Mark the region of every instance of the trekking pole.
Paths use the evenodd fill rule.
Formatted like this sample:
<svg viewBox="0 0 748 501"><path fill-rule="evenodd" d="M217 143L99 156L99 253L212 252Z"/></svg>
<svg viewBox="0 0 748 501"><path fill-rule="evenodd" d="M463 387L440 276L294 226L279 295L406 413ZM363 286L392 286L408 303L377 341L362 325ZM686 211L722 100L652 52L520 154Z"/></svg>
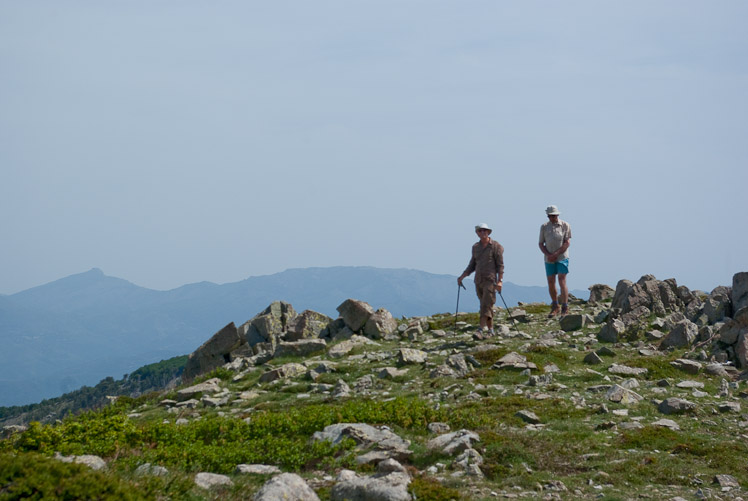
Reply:
<svg viewBox="0 0 748 501"><path fill-rule="evenodd" d="M460 289L461 288L465 289L464 285L458 283L457 305L456 308L454 326L454 331L453 331L456 336L457 333L457 318L459 309L459 305Z"/></svg>
<svg viewBox="0 0 748 501"><path fill-rule="evenodd" d="M512 321L514 328L518 335L520 335L520 333L516 325L516 323L513 317L510 312L506 302L503 297L503 296L500 291L499 294L500 298L501 296L502 301L504 304L508 315Z"/></svg>

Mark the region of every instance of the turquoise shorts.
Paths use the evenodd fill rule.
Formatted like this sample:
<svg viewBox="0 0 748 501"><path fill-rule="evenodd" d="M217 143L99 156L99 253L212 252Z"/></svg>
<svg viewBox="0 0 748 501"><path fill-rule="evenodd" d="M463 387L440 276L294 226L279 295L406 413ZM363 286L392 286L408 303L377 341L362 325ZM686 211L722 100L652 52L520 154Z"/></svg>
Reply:
<svg viewBox="0 0 748 501"><path fill-rule="evenodd" d="M569 258L552 263L545 262L546 275L549 276L560 274L568 274L569 270L568 266L569 262Z"/></svg>

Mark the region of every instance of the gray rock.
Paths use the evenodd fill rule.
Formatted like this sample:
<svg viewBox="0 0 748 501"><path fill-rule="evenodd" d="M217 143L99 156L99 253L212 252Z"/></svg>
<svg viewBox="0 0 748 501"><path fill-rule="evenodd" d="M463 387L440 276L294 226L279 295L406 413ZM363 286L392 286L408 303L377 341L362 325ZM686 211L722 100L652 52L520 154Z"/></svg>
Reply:
<svg viewBox="0 0 748 501"><path fill-rule="evenodd" d="M312 488L299 475L291 473L283 473L274 477L263 485L261 489L253 496L253 501L319 501L319 498Z"/></svg>
<svg viewBox="0 0 748 501"><path fill-rule="evenodd" d="M187 382L191 381L197 376L208 372L222 366L230 361L230 353L241 345L244 341L240 338L236 325L232 322L217 332L207 341L191 354L190 354L185 366L182 377L183 381Z"/></svg>
<svg viewBox="0 0 748 501"><path fill-rule="evenodd" d="M205 472L199 472L195 478L195 484L199 487L205 489L209 489L222 486L233 486L233 481L228 476L224 475Z"/></svg>
<svg viewBox="0 0 748 501"><path fill-rule="evenodd" d="M270 370L262 374L259 379L260 382L271 382L279 379L292 378L299 376L306 373L307 369L304 365L296 363L289 363L275 369Z"/></svg>
<svg viewBox="0 0 748 501"><path fill-rule="evenodd" d="M397 353L397 360L398 364L402 365L411 364L417 364L424 363L428 358L428 354L424 351L408 348L400 348Z"/></svg>
<svg viewBox="0 0 748 501"><path fill-rule="evenodd" d="M561 329L568 332L579 330L585 325L586 319L585 315L577 314L570 314L562 317L559 322Z"/></svg>
<svg viewBox="0 0 748 501"><path fill-rule="evenodd" d="M375 312L370 315L364 326L364 335L373 339L380 339L395 332L398 326L396 321L390 312L385 309L380 308Z"/></svg>
<svg viewBox="0 0 748 501"><path fill-rule="evenodd" d="M699 329L697 325L688 320L683 320L677 324L673 329L661 342L659 348L661 349L690 347L697 338Z"/></svg>
<svg viewBox="0 0 748 501"><path fill-rule="evenodd" d="M312 339L324 337L330 333L328 327L334 320L323 314L310 310L306 310L289 321L287 326L287 330L285 337L285 341L297 341L303 339Z"/></svg>
<svg viewBox="0 0 748 501"><path fill-rule="evenodd" d="M529 369L533 370L537 369L536 364L527 361L526 357L515 352L510 352L497 361L492 367L492 369L507 369L524 370Z"/></svg>
<svg viewBox="0 0 748 501"><path fill-rule="evenodd" d="M374 309L367 303L353 299L347 299L336 308L346 325L354 332L358 332L362 330L369 318L374 313Z"/></svg>
<svg viewBox="0 0 748 501"><path fill-rule="evenodd" d="M658 410L662 413L667 415L674 414L681 414L689 411L695 408L697 405L684 399L674 397L670 397L662 401L658 406Z"/></svg>
<svg viewBox="0 0 748 501"><path fill-rule="evenodd" d="M428 441L426 445L428 449L437 450L449 455L454 455L472 447L472 442L480 442L480 437L474 432L463 429L458 431L453 432L442 435Z"/></svg>
<svg viewBox="0 0 748 501"><path fill-rule="evenodd" d="M381 450L391 451L401 458L407 457L411 453L408 449L411 443L407 440L403 439L385 427L378 428L362 423L339 423L328 426L322 431L314 432L312 439L318 441L327 440L337 444L346 437L351 437L360 447L368 447L375 446Z"/></svg>
<svg viewBox="0 0 748 501"><path fill-rule="evenodd" d="M213 378L196 385L181 389L177 391L178 400L183 401L190 399L200 394L214 394L222 390L219 385L221 379Z"/></svg>
<svg viewBox="0 0 748 501"><path fill-rule="evenodd" d="M337 483L332 487L331 496L331 501L411 501L412 497L408 492L408 486L410 482L410 478L407 473L393 472L386 474L380 474L370 477L360 477L354 472L350 470L342 470L337 477Z"/></svg>
<svg viewBox="0 0 748 501"><path fill-rule="evenodd" d="M603 361L599 355L594 352L590 352L584 357L583 361L584 363L592 365L598 365L603 363Z"/></svg>
<svg viewBox="0 0 748 501"><path fill-rule="evenodd" d="M271 465L251 464L238 464L236 470L236 474L256 474L260 475L275 474L280 474L281 470L276 466Z"/></svg>
<svg viewBox="0 0 748 501"><path fill-rule="evenodd" d="M317 352L324 351L328 345L324 339L316 338L314 339L302 339L297 341L287 342L281 342L275 347L274 358L277 358L289 356L300 356L305 357Z"/></svg>
<svg viewBox="0 0 748 501"><path fill-rule="evenodd" d="M450 431L450 427L447 423L437 422L432 422L427 425L428 430L432 433L439 434L445 434Z"/></svg>
<svg viewBox="0 0 748 501"><path fill-rule="evenodd" d="M643 397L635 392L620 385L614 385L607 391L606 398L611 401L627 405L631 404L635 404L643 400Z"/></svg>
<svg viewBox="0 0 748 501"><path fill-rule="evenodd" d="M625 331L626 327L624 323L620 319L609 318L607 322L597 334L597 339L601 342L614 343L618 342L619 338Z"/></svg>
<svg viewBox="0 0 748 501"><path fill-rule="evenodd" d="M518 417L523 421L530 424L539 424L540 420L536 414L531 411L525 410L521 410L517 412L516 411L515 416Z"/></svg>
<svg viewBox="0 0 748 501"><path fill-rule="evenodd" d="M280 301L275 301L251 320L240 327L239 332L240 336L245 338L247 343L254 347L259 343L270 343L273 349L285 332L289 324L294 320L297 315L292 306L288 303Z"/></svg>
<svg viewBox="0 0 748 501"><path fill-rule="evenodd" d="M668 419L661 419L652 423L652 426L658 427L662 427L670 429L674 431L680 430L679 425L675 421Z"/></svg>
<svg viewBox="0 0 748 501"><path fill-rule="evenodd" d="M648 373L648 369L644 368L635 368L617 364L613 364L608 370L610 373L618 375L636 376L645 375Z"/></svg>
<svg viewBox="0 0 748 501"><path fill-rule="evenodd" d="M674 361L670 362L671 366L690 374L698 374L702 368L702 364L696 361L685 359L677 359Z"/></svg>
<svg viewBox="0 0 748 501"><path fill-rule="evenodd" d="M134 474L137 476L148 476L146 475L155 476L164 476L168 474L168 469L164 467L156 465L152 465L151 463L145 463L137 467Z"/></svg>
<svg viewBox="0 0 748 501"><path fill-rule="evenodd" d="M385 367L380 370L377 377L384 379L393 379L400 376L403 376L408 373L407 369L398 369L394 367Z"/></svg>
<svg viewBox="0 0 748 501"><path fill-rule="evenodd" d="M594 284L587 289L590 290L590 295L588 301L589 303L594 304L602 302L613 297L615 293L615 290L609 286L604 284Z"/></svg>
<svg viewBox="0 0 748 501"><path fill-rule="evenodd" d="M64 456L56 452L53 458L65 463L75 463L84 465L94 470L99 471L105 470L107 466L105 461L101 457L94 455L65 456Z"/></svg>
<svg viewBox="0 0 748 501"><path fill-rule="evenodd" d="M741 406L739 402L734 402L731 401L727 402L723 402L718 405L718 410L723 413L730 412L736 413L740 413L741 409Z"/></svg>
<svg viewBox="0 0 748 501"><path fill-rule="evenodd" d="M748 272L740 272L733 275L733 280L731 294L732 307L733 311L737 312L741 309L748 306Z"/></svg>
<svg viewBox="0 0 748 501"><path fill-rule="evenodd" d="M739 489L740 485L737 480L733 476L724 474L719 474L715 476L713 483L719 484L720 488L724 492L734 489Z"/></svg>

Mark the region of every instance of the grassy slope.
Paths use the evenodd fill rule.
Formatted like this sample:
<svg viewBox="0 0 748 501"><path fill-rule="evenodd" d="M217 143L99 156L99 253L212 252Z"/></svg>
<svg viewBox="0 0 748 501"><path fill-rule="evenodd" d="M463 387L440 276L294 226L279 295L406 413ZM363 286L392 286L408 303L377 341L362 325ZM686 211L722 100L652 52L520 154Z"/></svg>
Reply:
<svg viewBox="0 0 748 501"><path fill-rule="evenodd" d="M351 356L335 361L338 369L314 382L304 377L272 383L259 383L259 377L268 367L256 367L240 378L223 369L213 373L236 398L242 391L256 393L220 409L201 405L194 410L170 411L156 404L164 398L174 398L176 393L147 395L136 399L122 398L113 406L50 426L32 425L27 432L0 442L0 499L18 499L32 492L78 492L78 496L105 499L159 499L246 499L269 477L234 474L237 463L268 463L304 476L323 499L328 499L336 471L344 467L367 473L373 468L356 466L354 444L346 442L337 447L309 441L312 434L335 422L385 424L411 442L412 457L406 462L415 478L410 490L420 499L495 499L490 492L532 499L548 495L565 499L692 498L698 493L723 495L713 481L717 474L733 475L742 486L748 485L748 473L744 464L748 449L743 438L744 418L738 413L717 411L719 402L736 401L744 383L736 383L730 398L717 397L721 379L703 374L691 375L673 369L669 362L683 355L682 351L649 356L639 355L640 339L610 346L615 354L603 357L602 365L590 366L581 362L587 353L602 346L593 338L600 326L592 325L570 334L559 331L557 320L545 320L546 305L529 305L530 321L519 326L522 333L476 342L468 335L437 337L427 332L416 341L391 341L356 350ZM452 430L466 428L479 433L485 479L455 475L450 458L426 449L425 444L432 436L425 426L434 421L448 422ZM359 378L394 364L393 354L398 347L413 347L430 352L427 364L406 366L408 373L391 381L374 377L374 386L343 399L334 399L327 388L342 379L353 388ZM642 402L628 406L608 401L603 393L589 390L629 379L608 373L612 363L648 368L648 374L637 378ZM521 353L538 366L537 375L553 364L560 369L550 384L530 387L528 375L516 371L491 369L491 365L511 350ZM464 378L430 378L430 371L454 351L471 352L483 365ZM98 454L108 462L108 469L101 473L47 459L57 451L65 455ZM235 486L207 492L195 487L191 480L199 470L230 475ZM699 403L694 412L666 417L657 411L656 401L676 395ZM166 477L137 477L134 468L146 462L166 466L170 472ZM705 395L698 398L674 385L683 380L701 381ZM429 318L430 328L451 330L455 319L447 314ZM542 426L529 427L516 415L519 410L533 411L539 418ZM661 418L673 419L680 427L679 432L654 425ZM640 422L640 429L625 429L625 423ZM582 303L575 307L594 314L594 309ZM474 324L475 313L459 319ZM658 383L664 379L671 384L663 389ZM425 472L434 465L437 473Z"/></svg>

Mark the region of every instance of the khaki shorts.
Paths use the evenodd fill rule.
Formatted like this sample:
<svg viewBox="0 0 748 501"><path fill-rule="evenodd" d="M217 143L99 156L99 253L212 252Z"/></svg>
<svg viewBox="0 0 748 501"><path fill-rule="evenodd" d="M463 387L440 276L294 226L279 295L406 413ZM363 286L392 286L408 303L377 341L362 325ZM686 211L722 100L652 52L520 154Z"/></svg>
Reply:
<svg viewBox="0 0 748 501"><path fill-rule="evenodd" d="M480 302L480 317L493 318L493 307L496 301L496 287L494 281L475 281L476 292Z"/></svg>

